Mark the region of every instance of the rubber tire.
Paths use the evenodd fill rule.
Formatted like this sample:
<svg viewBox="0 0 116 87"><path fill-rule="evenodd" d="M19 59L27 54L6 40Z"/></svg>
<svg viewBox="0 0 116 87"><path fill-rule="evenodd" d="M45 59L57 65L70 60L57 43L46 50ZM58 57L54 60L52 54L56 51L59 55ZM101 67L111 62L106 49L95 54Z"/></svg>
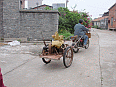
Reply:
<svg viewBox="0 0 116 87"><path fill-rule="evenodd" d="M73 50L71 46L68 46L65 50L63 56L63 62L65 67L67 68L71 66L73 59ZM71 65L66 65L65 60L66 56L65 56L69 48L71 49L71 55L72 53L71 57L72 55L72 60L70 64Z"/></svg>
<svg viewBox="0 0 116 87"><path fill-rule="evenodd" d="M88 49L89 46L89 40L88 38L87 44L88 46L85 46L85 49Z"/></svg>
<svg viewBox="0 0 116 87"><path fill-rule="evenodd" d="M43 62L47 64L51 62L51 59L48 60L50 61L46 61L45 58L42 58ZM43 52L45 50L42 50L42 54Z"/></svg>
<svg viewBox="0 0 116 87"><path fill-rule="evenodd" d="M43 62L47 64L51 62L51 59L48 60L50 61L46 61L45 58L42 58Z"/></svg>
<svg viewBox="0 0 116 87"><path fill-rule="evenodd" d="M74 54L75 53L78 53L79 49L78 50L78 45L77 48L73 49ZM74 46L74 44L71 45ZM76 49L76 50L75 51L75 49Z"/></svg>

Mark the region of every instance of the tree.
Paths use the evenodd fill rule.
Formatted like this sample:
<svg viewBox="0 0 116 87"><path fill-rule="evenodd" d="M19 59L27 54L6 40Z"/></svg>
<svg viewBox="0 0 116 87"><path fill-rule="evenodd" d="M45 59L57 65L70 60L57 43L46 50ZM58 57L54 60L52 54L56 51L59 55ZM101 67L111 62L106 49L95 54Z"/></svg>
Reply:
<svg viewBox="0 0 116 87"><path fill-rule="evenodd" d="M60 12L59 21L59 28L58 29L59 33L66 31L69 31L70 33L74 33L74 29L75 23L76 25L79 21L79 19L83 19L84 20L83 25L87 26L85 27L91 27L89 26L90 22L90 15L89 17L88 13L84 12L80 12L73 10L74 11L69 11L69 9L68 8L64 8L60 7L59 9L58 7L59 14Z"/></svg>

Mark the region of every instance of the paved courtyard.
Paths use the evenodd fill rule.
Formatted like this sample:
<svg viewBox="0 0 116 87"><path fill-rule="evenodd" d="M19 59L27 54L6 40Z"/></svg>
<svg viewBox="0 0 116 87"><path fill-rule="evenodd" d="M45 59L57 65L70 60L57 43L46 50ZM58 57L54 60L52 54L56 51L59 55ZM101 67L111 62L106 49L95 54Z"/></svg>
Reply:
<svg viewBox="0 0 116 87"><path fill-rule="evenodd" d="M4 84L8 87L116 87L116 53L115 55L116 49L116 32L114 31L92 29L91 32L92 33L92 37L90 40L90 47L87 49L80 49L78 53L74 53L74 59L72 65L68 68L64 68L62 57L61 60L52 60L50 64L44 64L39 55L41 52L43 45L42 43L36 43L38 44L32 43L23 43L22 42L20 46L10 46L8 45L0 46L0 68L1 66L4 82Z"/></svg>

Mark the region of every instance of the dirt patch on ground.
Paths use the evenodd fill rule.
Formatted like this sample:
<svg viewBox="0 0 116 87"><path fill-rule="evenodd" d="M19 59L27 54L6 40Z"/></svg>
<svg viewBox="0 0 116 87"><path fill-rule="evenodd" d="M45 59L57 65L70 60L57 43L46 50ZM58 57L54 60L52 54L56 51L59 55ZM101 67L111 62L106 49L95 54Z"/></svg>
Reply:
<svg viewBox="0 0 116 87"><path fill-rule="evenodd" d="M4 43L0 43L0 46L7 45L9 44Z"/></svg>

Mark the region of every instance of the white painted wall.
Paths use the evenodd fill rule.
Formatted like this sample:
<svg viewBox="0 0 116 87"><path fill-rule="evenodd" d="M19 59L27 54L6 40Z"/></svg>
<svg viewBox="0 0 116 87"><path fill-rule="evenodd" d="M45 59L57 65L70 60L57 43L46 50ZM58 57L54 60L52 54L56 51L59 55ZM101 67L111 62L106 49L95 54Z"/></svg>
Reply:
<svg viewBox="0 0 116 87"><path fill-rule="evenodd" d="M25 8L28 9L28 0L25 0Z"/></svg>

